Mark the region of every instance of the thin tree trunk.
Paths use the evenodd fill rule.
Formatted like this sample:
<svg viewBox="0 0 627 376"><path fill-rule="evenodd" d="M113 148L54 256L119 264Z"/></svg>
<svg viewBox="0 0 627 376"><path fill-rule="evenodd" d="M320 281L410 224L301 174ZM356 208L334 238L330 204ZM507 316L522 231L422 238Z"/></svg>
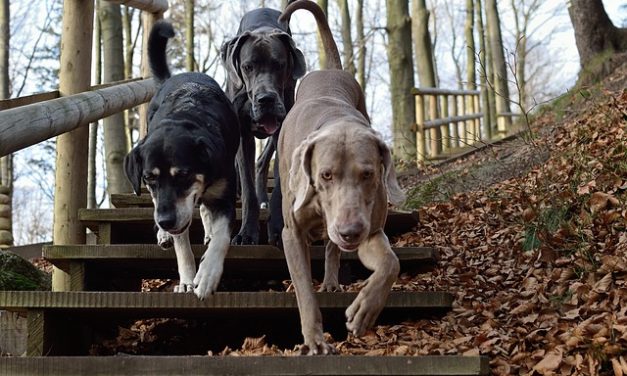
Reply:
<svg viewBox="0 0 627 376"><path fill-rule="evenodd" d="M395 158L410 161L416 161L416 136L411 126L415 123L415 103L411 91L414 86L414 74L412 54L412 48L411 21L408 8L408 0L386 0L388 44L387 49L390 73L392 106L393 120L393 147Z"/></svg>
<svg viewBox="0 0 627 376"><path fill-rule="evenodd" d="M132 32L132 22L134 13L134 9L128 6L124 6L123 9L122 17L124 37L124 76L125 80L131 79L133 76L133 64L134 42ZM126 132L128 133L127 138L129 142L128 148L130 149L132 144L131 136L134 125L133 122L133 118L134 108L124 111Z"/></svg>
<svg viewBox="0 0 627 376"><path fill-rule="evenodd" d="M130 192L131 188L123 170L123 160L128 151L128 137L124 123L124 117L121 112L104 119L104 141L106 168L107 188L109 195L113 194ZM103 83L112 82L122 80L124 76L124 63L122 29L120 5L102 1L100 5L99 11L103 44Z"/></svg>
<svg viewBox="0 0 627 376"><path fill-rule="evenodd" d="M343 66L344 70L348 71L354 76L356 72L354 61L353 47L353 43L351 29L351 21L348 0L338 0L341 16L341 32L343 44L343 55L344 59Z"/></svg>
<svg viewBox="0 0 627 376"><path fill-rule="evenodd" d="M0 202L0 206L4 207L1 220L0 233L0 248L13 245L12 224L12 204L11 199L13 194L12 153L0 159L0 186L6 187L7 191L1 193L9 197L7 202ZM2 34L0 37L0 99L9 99L10 93L9 59L10 49L10 7L9 0L0 0L0 31Z"/></svg>
<svg viewBox="0 0 627 376"><path fill-rule="evenodd" d="M320 36L319 32L317 32L317 43L319 55L319 67L325 67L326 65L326 57ZM317 0L318 5L319 5L327 16L328 18L328 0Z"/></svg>
<svg viewBox="0 0 627 376"><path fill-rule="evenodd" d="M593 60L596 56L608 50L619 51L623 51L627 50L627 28L618 28L613 24L605 11L602 0L571 0L571 5L568 10L575 33L576 43L580 58L581 67L587 67Z"/></svg>
<svg viewBox="0 0 627 376"><path fill-rule="evenodd" d="M189 72L195 71L196 67L194 53L194 16L195 12L194 10L195 4L195 0L185 0L185 19L186 41L186 70Z"/></svg>
<svg viewBox="0 0 627 376"><path fill-rule="evenodd" d="M356 19L357 39L358 49L357 54L357 78L365 94L366 90L366 86L367 82L366 75L366 52L367 54L365 35L365 30L363 16L364 11L363 6L364 0L357 0Z"/></svg>
<svg viewBox="0 0 627 376"><path fill-rule="evenodd" d="M465 29L466 51L467 88L470 90L476 90L476 78L475 55L476 51L474 37L474 9L473 0L466 0L466 18Z"/></svg>
<svg viewBox="0 0 627 376"><path fill-rule="evenodd" d="M496 0L486 0L486 6L487 22L489 26L489 37L493 61L492 60L495 76L494 88L496 92L496 101L497 125L499 133L505 134L511 129L511 118L506 116L498 117L498 114L510 113L510 99L507 76L507 67L504 52L501 33L499 14Z"/></svg>
<svg viewBox="0 0 627 376"><path fill-rule="evenodd" d="M481 0L476 0L475 8L476 14L476 25L480 50L478 54L480 69L480 78L481 102L483 114L483 122L486 133L486 139L492 139L492 120L489 95L490 90L488 90L487 73L488 64L486 62L486 48L484 27L483 20Z"/></svg>
<svg viewBox="0 0 627 376"><path fill-rule="evenodd" d="M97 169L96 165L97 153L98 131L98 122L90 123L89 132L88 173L87 192L87 208L96 208L97 206L96 191ZM94 50L95 80L95 84L100 84L102 81L102 50L101 23L98 16L94 21L95 25L94 30ZM96 0L96 9L100 9L100 4L101 0Z"/></svg>
<svg viewBox="0 0 627 376"><path fill-rule="evenodd" d="M433 63L434 62L431 37L428 26L429 22L430 13L426 8L426 0L413 0L412 24L413 36L415 47L416 65L418 72L419 83L421 87L436 87L435 71Z"/></svg>

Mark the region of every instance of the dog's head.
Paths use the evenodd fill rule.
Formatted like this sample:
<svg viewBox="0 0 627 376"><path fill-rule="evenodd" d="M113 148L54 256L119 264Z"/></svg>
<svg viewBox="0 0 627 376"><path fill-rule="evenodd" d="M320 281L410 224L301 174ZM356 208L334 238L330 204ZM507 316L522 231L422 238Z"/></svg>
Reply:
<svg viewBox="0 0 627 376"><path fill-rule="evenodd" d="M313 202L319 205L323 216L329 238L341 248L348 251L357 249L360 243L366 239L371 232L371 220L381 221L376 225L382 225L385 217L387 202L398 203L404 201L404 195L398 184L389 148L374 130L360 126L356 127L329 126L312 134L294 151L289 176L289 188L295 195L293 206L294 213Z"/></svg>
<svg viewBox="0 0 627 376"><path fill-rule="evenodd" d="M252 126L254 135L259 138L265 138L275 133L286 114L286 105L284 101L284 93L287 88L293 88L296 80L304 75L306 70L305 60L301 51L297 49L291 36L281 29L263 28L251 32L247 31L223 44L221 51L221 56L227 71L230 82L237 88L245 91L250 103Z"/></svg>
<svg viewBox="0 0 627 376"><path fill-rule="evenodd" d="M135 193L139 196L141 189L141 183L144 183L151 195L154 205L154 221L162 229L174 235L180 234L186 230L191 222L195 204L204 192L211 179L211 169L210 150L216 146L205 138L195 138L190 134L181 131L181 127L159 127L152 132L143 140L138 143L125 158L124 163L125 171Z"/></svg>

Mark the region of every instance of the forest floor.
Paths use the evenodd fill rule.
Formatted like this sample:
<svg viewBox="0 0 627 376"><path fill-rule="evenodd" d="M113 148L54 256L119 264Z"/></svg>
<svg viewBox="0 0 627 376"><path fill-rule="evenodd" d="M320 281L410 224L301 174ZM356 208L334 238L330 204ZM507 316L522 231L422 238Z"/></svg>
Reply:
<svg viewBox="0 0 627 376"><path fill-rule="evenodd" d="M377 326L363 337L334 341L340 354L392 355L455 354L488 356L494 375L627 375L627 90L627 64L618 69L598 86L573 90L534 115L526 136L486 147L464 158L402 174L399 179L408 194L408 207L419 211L420 222L415 231L391 239L394 246L435 246L441 256L433 272L416 275L402 275L392 289L418 291L448 291L455 295L453 310L442 318ZM136 353L139 338L147 339L161 321L141 321L129 328L121 328L118 338L103 344L110 352ZM239 349L224 349L220 355L294 355L296 351L267 344L263 338L247 338ZM167 289L167 281L154 281L149 290ZM346 290L358 290L359 284L344 286Z"/></svg>

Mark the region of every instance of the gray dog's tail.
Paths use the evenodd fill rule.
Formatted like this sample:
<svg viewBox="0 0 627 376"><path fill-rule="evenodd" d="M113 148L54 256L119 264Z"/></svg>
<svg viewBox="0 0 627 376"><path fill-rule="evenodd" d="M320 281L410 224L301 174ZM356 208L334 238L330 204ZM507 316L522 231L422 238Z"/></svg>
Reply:
<svg viewBox="0 0 627 376"><path fill-rule="evenodd" d="M304 9L309 11L314 15L319 30L322 43L325 51L326 59L326 66L322 69L333 69L342 70L342 66L339 52L331 31L329 27L328 22L323 10L315 2L308 0L298 0L288 5L279 19L280 22L284 22L288 21L294 12L299 9Z"/></svg>
<svg viewBox="0 0 627 376"><path fill-rule="evenodd" d="M175 35L173 27L168 21L160 20L154 24L149 36L148 43L148 57L150 68L155 79L160 83L168 79L171 75L166 57L166 48L168 39L173 37Z"/></svg>

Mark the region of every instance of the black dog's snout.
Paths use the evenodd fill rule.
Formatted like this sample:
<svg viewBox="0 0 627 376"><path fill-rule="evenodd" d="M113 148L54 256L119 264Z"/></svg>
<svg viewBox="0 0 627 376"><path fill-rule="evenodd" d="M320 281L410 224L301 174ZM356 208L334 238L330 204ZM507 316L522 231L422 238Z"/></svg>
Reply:
<svg viewBox="0 0 627 376"><path fill-rule="evenodd" d="M168 230L173 229L176 224L176 216L174 215L164 215L158 217L158 223L161 228L166 231Z"/></svg>
<svg viewBox="0 0 627 376"><path fill-rule="evenodd" d="M278 96L278 95L274 93L261 93L256 96L255 100L258 105L263 105L261 106L268 105L272 105L277 102Z"/></svg>

